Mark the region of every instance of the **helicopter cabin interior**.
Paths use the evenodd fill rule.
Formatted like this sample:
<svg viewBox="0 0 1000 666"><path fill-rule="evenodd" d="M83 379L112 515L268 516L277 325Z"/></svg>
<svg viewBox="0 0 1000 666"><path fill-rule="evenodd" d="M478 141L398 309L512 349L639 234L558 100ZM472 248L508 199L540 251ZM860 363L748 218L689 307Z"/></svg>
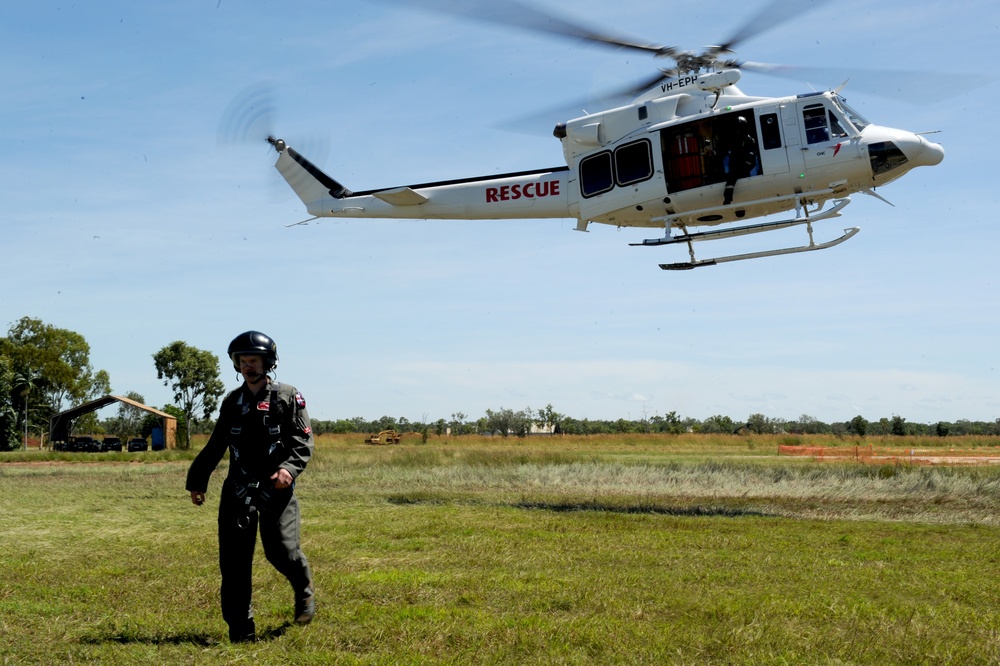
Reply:
<svg viewBox="0 0 1000 666"><path fill-rule="evenodd" d="M730 178L741 178L762 174L759 145L752 109L743 112L726 114L686 123L678 127L666 129L661 132L661 148L664 159L668 192L673 193L723 182ZM766 143L781 145L781 139L775 123L774 133L767 136Z"/></svg>

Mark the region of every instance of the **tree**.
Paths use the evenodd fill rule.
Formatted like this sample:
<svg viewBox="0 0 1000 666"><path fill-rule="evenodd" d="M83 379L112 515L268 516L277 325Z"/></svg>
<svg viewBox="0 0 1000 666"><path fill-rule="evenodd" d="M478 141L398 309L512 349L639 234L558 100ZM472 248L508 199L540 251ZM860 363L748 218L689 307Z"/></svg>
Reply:
<svg viewBox="0 0 1000 666"><path fill-rule="evenodd" d="M505 438L512 434L518 437L526 437L530 431L532 420L530 408L516 412L510 409L502 408L495 412L489 409L486 410L485 425L486 429Z"/></svg>
<svg viewBox="0 0 1000 666"><path fill-rule="evenodd" d="M17 429L23 434L26 427L47 426L51 414L65 410L68 402L78 404L110 392L110 378L105 370L94 371L89 359L90 348L83 336L78 333L47 324L37 319L23 317L10 327L7 338L0 338L0 359L4 359L6 372L10 373L0 395L0 412L14 411ZM9 435L9 431L0 434L0 447Z"/></svg>
<svg viewBox="0 0 1000 666"><path fill-rule="evenodd" d="M9 328L8 337L0 340L0 354L7 355L12 359L14 372L24 375L37 374L36 388L40 391L43 402L54 412L63 411L66 407L66 401L82 402L110 392L110 381L107 373L102 370L95 373L89 359L90 348L83 336L78 333L46 324L40 320L24 317Z"/></svg>
<svg viewBox="0 0 1000 666"><path fill-rule="evenodd" d="M654 416L651 420L655 427L655 431L674 434L683 433L686 429L681 419L675 411L671 411L664 416Z"/></svg>
<svg viewBox="0 0 1000 666"><path fill-rule="evenodd" d="M849 431L858 436L863 438L866 434L868 429L868 421L860 415L856 415L849 423Z"/></svg>
<svg viewBox="0 0 1000 666"><path fill-rule="evenodd" d="M23 412L23 417L20 422L24 433L24 446L27 450L27 439L30 422L29 415L29 406L32 401L32 393L36 392L40 378L40 374L31 370L23 370L14 374L13 391L12 396L17 396L20 400Z"/></svg>
<svg viewBox="0 0 1000 666"><path fill-rule="evenodd" d="M153 357L158 379L164 379L164 385L170 387L174 393L174 400L181 408L189 425L197 420L196 413L200 413L202 418L207 419L215 410L224 391L224 386L219 377L219 361L216 355L208 351L198 349L181 341L175 341L158 351ZM190 448L190 427L187 427L184 440L184 448Z"/></svg>
<svg viewBox="0 0 1000 666"><path fill-rule="evenodd" d="M464 413L459 411L451 414L452 421L450 423L451 431L453 435L459 435L466 434L466 430L467 430L465 422L467 417Z"/></svg>
<svg viewBox="0 0 1000 666"><path fill-rule="evenodd" d="M749 431L756 434L761 434L773 432L773 430L770 425L770 421L765 415L758 413L754 413L748 418L746 426Z"/></svg>
<svg viewBox="0 0 1000 666"><path fill-rule="evenodd" d="M547 432L553 432L563 416L554 410L552 404L547 404L545 408L537 411L535 423L538 427L543 429Z"/></svg>
<svg viewBox="0 0 1000 666"><path fill-rule="evenodd" d="M731 417L723 415L714 415L705 420L702 425L702 432L709 433L725 433L730 434L735 432L738 427Z"/></svg>
<svg viewBox="0 0 1000 666"><path fill-rule="evenodd" d="M0 451L16 449L18 439L17 426L17 415L9 398L13 390L14 380L14 373L11 367L11 360L5 356L0 355Z"/></svg>

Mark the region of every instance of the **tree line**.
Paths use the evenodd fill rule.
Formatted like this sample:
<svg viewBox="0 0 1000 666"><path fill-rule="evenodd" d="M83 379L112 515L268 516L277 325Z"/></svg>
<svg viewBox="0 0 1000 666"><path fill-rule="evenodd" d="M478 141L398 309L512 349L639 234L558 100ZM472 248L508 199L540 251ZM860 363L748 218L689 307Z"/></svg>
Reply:
<svg viewBox="0 0 1000 666"><path fill-rule="evenodd" d="M635 420L626 419L604 420L580 419L557 413L550 404L540 410L487 409L482 417L471 419L461 412L453 413L450 419L411 421L404 417L383 416L370 421L362 417L332 420L312 419L313 431L318 434L368 433L389 430L430 435L492 434L502 436L524 437L534 433L574 434L581 435L658 433L755 434L827 434L839 436L1000 436L1000 419L986 422L963 420L930 424L912 423L897 414L870 421L859 415L848 421L826 423L804 414L796 420L774 419L758 413L752 414L745 420L735 420L729 416L715 415L703 420L679 416L674 410L664 415L645 416Z"/></svg>
<svg viewBox="0 0 1000 666"><path fill-rule="evenodd" d="M314 433L364 433L394 430L431 436L492 433L502 436L526 437L534 431L586 435L633 433L781 433L874 436L889 435L950 436L971 435L1000 436L1000 420L941 422L930 424L913 423L896 414L870 421L860 415L843 422L825 423L805 414L793 421L752 414L743 421L719 414L702 420L680 416L675 412L632 419L580 419L557 412L550 403L541 409L487 409L481 417L471 418L460 411L434 421L424 414L419 420L385 416L372 420L361 417L331 420L312 419ZM56 413L112 393L110 374L91 365L89 345L81 334L53 326L35 318L24 317L10 325L7 336L0 339L0 450L18 449L26 439L39 439L48 432L49 420ZM178 446L189 447L191 434L210 432L214 424L213 418L224 391L218 356L176 340L151 355L157 378L172 390L174 402L159 409L178 418ZM99 420L94 412L75 419L72 432L92 435L110 433L124 438L136 435L147 436L157 421L147 413L122 402L115 417ZM146 405L143 395L129 391L124 396Z"/></svg>

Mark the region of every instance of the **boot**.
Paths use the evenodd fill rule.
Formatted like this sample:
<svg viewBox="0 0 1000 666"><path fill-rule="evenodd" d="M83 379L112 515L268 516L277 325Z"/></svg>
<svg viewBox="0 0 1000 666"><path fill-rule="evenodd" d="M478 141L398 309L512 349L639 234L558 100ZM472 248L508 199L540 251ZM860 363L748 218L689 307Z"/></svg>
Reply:
<svg viewBox="0 0 1000 666"><path fill-rule="evenodd" d="M254 620L250 619L245 623L238 625L230 625L229 630L229 639L231 643L257 642Z"/></svg>
<svg viewBox="0 0 1000 666"><path fill-rule="evenodd" d="M306 625L311 622L315 614L315 603L314 596L311 586L300 593L296 593L295 598L295 622L300 625Z"/></svg>

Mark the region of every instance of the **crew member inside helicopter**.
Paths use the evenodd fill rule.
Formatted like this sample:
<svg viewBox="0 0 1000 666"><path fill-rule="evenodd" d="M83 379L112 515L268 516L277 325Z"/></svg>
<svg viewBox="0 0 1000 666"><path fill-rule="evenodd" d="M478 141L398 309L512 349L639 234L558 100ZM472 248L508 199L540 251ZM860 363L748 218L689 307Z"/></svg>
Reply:
<svg viewBox="0 0 1000 666"><path fill-rule="evenodd" d="M738 115L736 126L732 133L728 148L723 157L723 172L726 174L723 205L728 205L732 203L736 180L757 174L758 164L756 141L745 117Z"/></svg>

